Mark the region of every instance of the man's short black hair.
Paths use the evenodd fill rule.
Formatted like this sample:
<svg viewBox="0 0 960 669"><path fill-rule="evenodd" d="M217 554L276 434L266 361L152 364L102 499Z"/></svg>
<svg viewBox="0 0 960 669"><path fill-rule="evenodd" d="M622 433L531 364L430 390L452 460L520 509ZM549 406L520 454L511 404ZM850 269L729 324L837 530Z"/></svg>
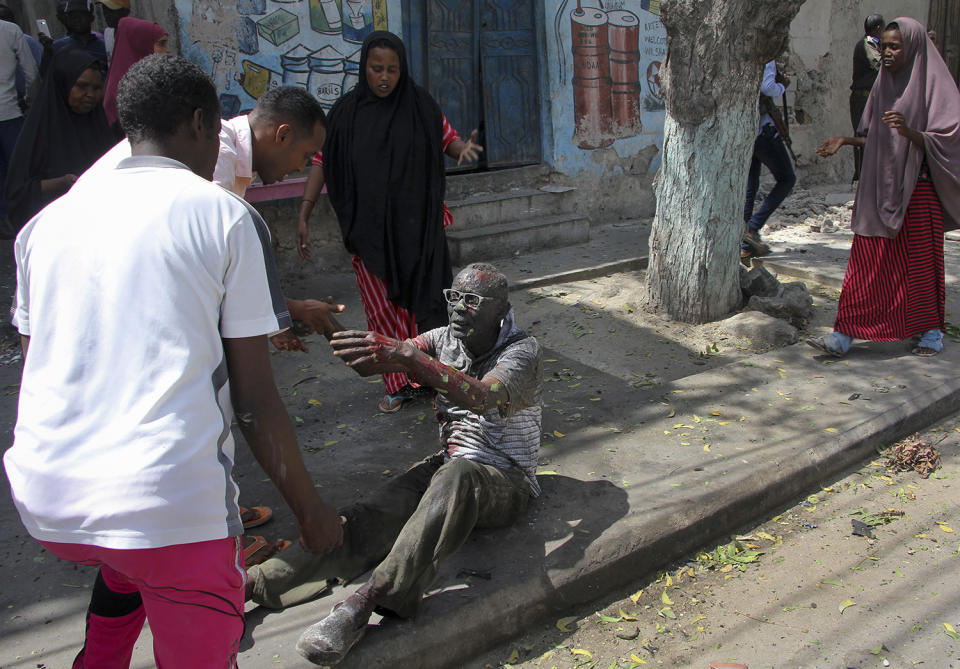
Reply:
<svg viewBox="0 0 960 669"><path fill-rule="evenodd" d="M0 21L4 21L14 23L16 23L16 17L12 9L8 6L4 4L0 4Z"/></svg>
<svg viewBox="0 0 960 669"><path fill-rule="evenodd" d="M180 125L192 119L195 109L202 109L207 128L213 128L220 113L220 106L215 87L207 75L198 67L182 57L166 54L155 54L142 59L132 66L119 83L117 97L118 114L121 125L132 143L148 140L161 141L175 134Z"/></svg>
<svg viewBox="0 0 960 669"><path fill-rule="evenodd" d="M300 86L281 86L269 90L258 99L250 115L253 119L279 123L285 123L291 125L298 136L312 136L316 123L320 122L322 126L326 127L326 116L318 100Z"/></svg>
<svg viewBox="0 0 960 669"><path fill-rule="evenodd" d="M868 16L865 20L864 27L864 31L866 35L871 35L877 30L885 25L883 16L878 13L875 13Z"/></svg>

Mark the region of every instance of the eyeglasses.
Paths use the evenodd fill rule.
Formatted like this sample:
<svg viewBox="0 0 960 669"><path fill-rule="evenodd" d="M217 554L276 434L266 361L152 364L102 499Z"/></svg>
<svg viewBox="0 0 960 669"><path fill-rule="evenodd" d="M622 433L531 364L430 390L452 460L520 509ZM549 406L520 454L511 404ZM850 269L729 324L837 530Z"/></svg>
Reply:
<svg viewBox="0 0 960 669"><path fill-rule="evenodd" d="M451 289L443 289L443 296L450 305L456 305L462 300L467 308L478 308L482 302L486 300L493 300L493 297L487 297L472 293L466 293Z"/></svg>

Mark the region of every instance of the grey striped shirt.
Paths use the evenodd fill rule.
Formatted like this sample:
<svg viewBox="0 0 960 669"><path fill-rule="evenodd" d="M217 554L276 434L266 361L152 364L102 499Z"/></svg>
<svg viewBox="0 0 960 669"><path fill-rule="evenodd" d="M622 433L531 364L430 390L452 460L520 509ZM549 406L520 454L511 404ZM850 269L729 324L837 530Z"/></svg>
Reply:
<svg viewBox="0 0 960 669"><path fill-rule="evenodd" d="M512 310L503 322L497 343L491 352L475 360L462 343L450 334L447 327L438 328L427 332L412 340L420 349L452 368L479 379L489 375L499 380L507 389L510 404L502 411L495 408L482 415L452 403L442 394L436 395L435 406L440 427L441 453L451 457L463 457L506 470L518 467L523 473L533 497L539 496L540 489L535 476L538 458L541 430L542 357L538 340L516 328Z"/></svg>

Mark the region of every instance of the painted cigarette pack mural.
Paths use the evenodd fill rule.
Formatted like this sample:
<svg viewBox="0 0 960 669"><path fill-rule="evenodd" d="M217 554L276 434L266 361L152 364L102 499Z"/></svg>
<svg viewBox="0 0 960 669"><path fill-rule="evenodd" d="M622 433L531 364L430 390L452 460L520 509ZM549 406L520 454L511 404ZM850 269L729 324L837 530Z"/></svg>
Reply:
<svg viewBox="0 0 960 669"><path fill-rule="evenodd" d="M565 170L589 165L582 152L613 146L619 155L628 155L645 146L662 141L664 106L659 79L659 70L666 53L666 33L659 16L659 0L557 0L554 4L551 47L556 50L556 69L551 75L556 154L558 162L565 163ZM561 129L572 129L572 137Z"/></svg>
<svg viewBox="0 0 960 669"><path fill-rule="evenodd" d="M181 20L182 53L211 73L220 94L223 115L226 119L250 110L257 99L270 88L282 85L299 85L312 93L328 111L337 99L355 84L359 75L360 46L367 35L374 30L389 29L399 32L400 0L175 0ZM391 19L399 25L391 27Z"/></svg>

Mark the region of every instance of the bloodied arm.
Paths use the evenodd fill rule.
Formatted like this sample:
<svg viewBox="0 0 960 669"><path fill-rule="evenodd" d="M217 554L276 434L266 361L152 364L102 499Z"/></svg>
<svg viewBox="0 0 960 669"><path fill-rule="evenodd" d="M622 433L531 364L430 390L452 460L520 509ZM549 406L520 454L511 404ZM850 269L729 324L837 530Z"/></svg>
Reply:
<svg viewBox="0 0 960 669"><path fill-rule="evenodd" d="M334 354L362 376L395 372L405 372L412 375L420 384L431 387L455 404L479 413L485 413L495 408L503 412L509 402L509 395L505 386L498 378L489 375L481 379L468 375L440 362L419 348L411 340L399 341L374 332L344 331L335 334L331 340Z"/></svg>

